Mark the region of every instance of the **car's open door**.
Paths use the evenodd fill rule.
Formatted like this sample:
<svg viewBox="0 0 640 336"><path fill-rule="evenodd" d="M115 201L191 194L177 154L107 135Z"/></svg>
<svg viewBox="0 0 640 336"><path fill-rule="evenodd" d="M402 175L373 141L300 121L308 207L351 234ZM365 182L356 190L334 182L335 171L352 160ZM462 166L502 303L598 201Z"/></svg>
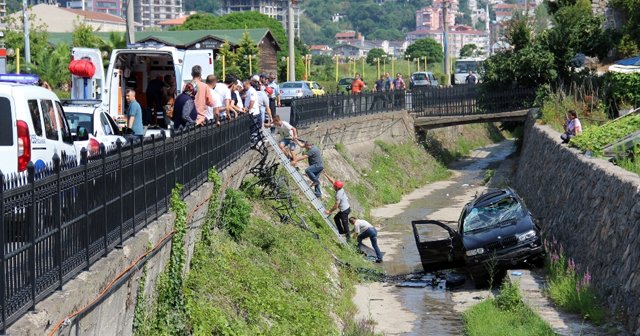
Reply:
<svg viewBox="0 0 640 336"><path fill-rule="evenodd" d="M434 220L414 220L412 224L414 236L424 269L427 273L438 270L460 267L464 264L462 241L458 233L445 224Z"/></svg>

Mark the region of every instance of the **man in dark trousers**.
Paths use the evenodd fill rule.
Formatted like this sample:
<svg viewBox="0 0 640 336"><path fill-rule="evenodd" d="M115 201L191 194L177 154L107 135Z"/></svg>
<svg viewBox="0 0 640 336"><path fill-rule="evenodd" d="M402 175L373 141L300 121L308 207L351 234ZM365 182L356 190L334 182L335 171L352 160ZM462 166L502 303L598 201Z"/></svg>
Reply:
<svg viewBox="0 0 640 336"><path fill-rule="evenodd" d="M297 162L308 158L309 163L309 167L304 171L312 182L311 186L314 187L316 197L321 197L321 190L319 177L323 170L323 160L321 150L310 141L306 141L303 146L307 150L306 154L298 157L290 162L295 168Z"/></svg>
<svg viewBox="0 0 640 336"><path fill-rule="evenodd" d="M345 184L341 181L332 179L329 175L325 173L325 175L333 185L334 189L336 192L336 202L332 208L328 210L325 210L325 214L329 215L335 211L335 210L339 210L337 214L334 217L334 221L338 230L339 234L344 234L348 242L350 240L349 229L349 222L350 206L347 195L343 188Z"/></svg>

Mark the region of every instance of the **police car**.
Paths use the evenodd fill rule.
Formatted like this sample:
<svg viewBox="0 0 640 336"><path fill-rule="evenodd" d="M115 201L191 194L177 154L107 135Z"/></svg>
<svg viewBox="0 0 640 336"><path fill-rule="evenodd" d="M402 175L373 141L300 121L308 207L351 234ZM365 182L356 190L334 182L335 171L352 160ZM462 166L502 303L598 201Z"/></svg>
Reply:
<svg viewBox="0 0 640 336"><path fill-rule="evenodd" d="M37 171L43 169L52 161L52 157L57 153L64 162L77 158L77 152L73 142L73 138L60 101L54 92L35 85L38 80L37 76L29 75L0 74L0 159L0 171L6 176L25 171L29 162L33 162Z"/></svg>
<svg viewBox="0 0 640 336"><path fill-rule="evenodd" d="M74 139L74 144L78 153L81 153L82 148L86 148L89 156L100 155L100 146L102 143L107 151L116 148L118 139L123 146L127 141L110 115L104 112L100 107L100 101L92 100L63 100L62 105L64 106L66 118L70 126L71 132Z"/></svg>

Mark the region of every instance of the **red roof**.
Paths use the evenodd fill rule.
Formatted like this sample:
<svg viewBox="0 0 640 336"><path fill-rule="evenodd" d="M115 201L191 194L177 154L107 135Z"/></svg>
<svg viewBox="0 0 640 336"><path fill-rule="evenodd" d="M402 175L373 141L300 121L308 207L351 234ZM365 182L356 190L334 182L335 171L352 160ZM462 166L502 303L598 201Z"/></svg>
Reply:
<svg viewBox="0 0 640 336"><path fill-rule="evenodd" d="M68 11L80 16L83 16L85 19L95 21L109 22L114 23L124 24L127 22L122 18L111 14L99 12L86 11L78 9L64 8L60 8Z"/></svg>
<svg viewBox="0 0 640 336"><path fill-rule="evenodd" d="M492 6L494 7L492 8L497 9L511 9L516 8L516 5L510 4L496 4Z"/></svg>
<svg viewBox="0 0 640 336"><path fill-rule="evenodd" d="M313 50L328 50L331 48L327 45L313 45L308 49Z"/></svg>
<svg viewBox="0 0 640 336"><path fill-rule="evenodd" d="M352 38L356 36L356 33L354 32L339 32L341 33L336 33L335 36L337 38Z"/></svg>
<svg viewBox="0 0 640 336"><path fill-rule="evenodd" d="M158 25L163 26L176 26L184 24L186 20L191 16L189 15L185 16L184 16L159 22Z"/></svg>
<svg viewBox="0 0 640 336"><path fill-rule="evenodd" d="M509 12L497 12L495 13L496 17L509 17L513 15L513 13Z"/></svg>

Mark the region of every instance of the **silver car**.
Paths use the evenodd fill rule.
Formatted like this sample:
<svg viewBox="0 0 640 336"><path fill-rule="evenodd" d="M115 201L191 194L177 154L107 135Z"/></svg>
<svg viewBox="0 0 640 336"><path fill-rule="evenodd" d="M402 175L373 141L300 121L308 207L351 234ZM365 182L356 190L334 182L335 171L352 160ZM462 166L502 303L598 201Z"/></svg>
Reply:
<svg viewBox="0 0 640 336"><path fill-rule="evenodd" d="M439 84L432 72L416 72L411 75L410 82L410 88L429 86L438 86Z"/></svg>
<svg viewBox="0 0 640 336"><path fill-rule="evenodd" d="M313 97L314 94L311 88L303 81L294 81L290 82L285 82L280 85L280 100L283 105L289 105L293 99L305 97Z"/></svg>

